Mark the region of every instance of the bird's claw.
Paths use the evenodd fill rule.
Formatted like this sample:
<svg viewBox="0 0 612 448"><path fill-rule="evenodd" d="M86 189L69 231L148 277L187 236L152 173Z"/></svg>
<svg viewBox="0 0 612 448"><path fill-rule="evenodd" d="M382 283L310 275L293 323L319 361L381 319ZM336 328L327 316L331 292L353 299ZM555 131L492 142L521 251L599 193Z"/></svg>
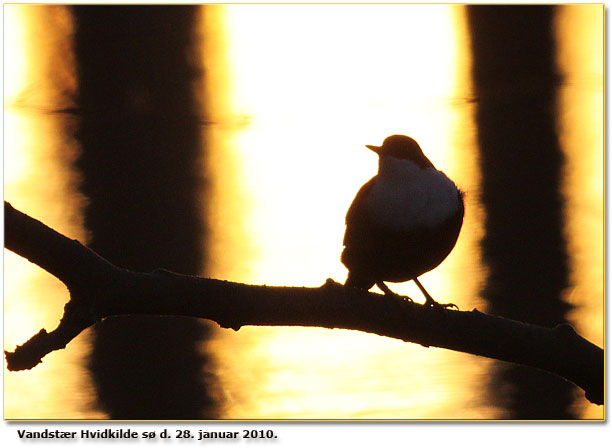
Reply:
<svg viewBox="0 0 612 448"><path fill-rule="evenodd" d="M387 286L382 282L376 283L376 285L382 290L386 297L387 296L388 296L401 299L408 302L413 303L414 303L414 300L407 296L402 295L398 294L393 291Z"/></svg>
<svg viewBox="0 0 612 448"><path fill-rule="evenodd" d="M452 303L440 303L428 297L424 305L436 309L445 309L454 308L459 311L459 307L456 304Z"/></svg>

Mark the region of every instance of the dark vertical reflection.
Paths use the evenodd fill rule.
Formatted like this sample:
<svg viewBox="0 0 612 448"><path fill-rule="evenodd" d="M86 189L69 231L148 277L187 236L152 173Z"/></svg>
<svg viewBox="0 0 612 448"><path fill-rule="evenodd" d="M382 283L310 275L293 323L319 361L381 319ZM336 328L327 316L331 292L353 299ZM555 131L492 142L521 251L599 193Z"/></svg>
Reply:
<svg viewBox="0 0 612 448"><path fill-rule="evenodd" d="M556 132L557 72L555 62L555 45L552 24L556 8L549 6L470 6L468 11L473 53L473 76L479 101L476 115L481 162L483 201L486 208L486 235L482 243L485 259L491 271L484 292L491 313L550 327L563 322L569 307L560 297L568 282L567 256L563 235L561 183L562 156ZM571 411L573 386L555 376L528 368L498 364L491 385L492 396L507 412L506 419L563 419L575 417Z"/></svg>
<svg viewBox="0 0 612 448"><path fill-rule="evenodd" d="M75 6L73 10L76 25L75 48L79 80L79 106L82 111L79 137L83 152L78 164L84 175L83 191L89 200L85 218L92 248L117 264L134 270L149 271L161 267L184 273L202 273L203 225L198 193L201 188L201 138L193 89L194 82L199 76L194 38L197 8L185 6ZM107 320L96 326L91 361L91 368L102 407L115 419L188 419L214 416L202 371L207 360L198 352L201 341L206 335L206 328L198 321L185 318L125 317Z"/></svg>

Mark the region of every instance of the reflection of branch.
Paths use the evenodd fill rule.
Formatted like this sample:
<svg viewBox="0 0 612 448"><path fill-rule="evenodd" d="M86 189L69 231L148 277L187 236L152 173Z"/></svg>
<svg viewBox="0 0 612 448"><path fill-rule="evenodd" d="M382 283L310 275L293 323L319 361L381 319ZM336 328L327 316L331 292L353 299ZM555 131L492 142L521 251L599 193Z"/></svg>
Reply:
<svg viewBox="0 0 612 448"><path fill-rule="evenodd" d="M49 333L42 330L13 352L5 352L9 371L31 369L39 363L46 354L62 348L83 330L106 317L124 314L179 315L210 319L222 326L236 330L245 325L307 326L359 330L423 345L439 347L532 366L552 372L573 382L585 390L587 399L596 404L603 404L604 351L581 337L568 325L561 325L551 329L484 314L474 310L470 312L428 308L396 297L383 296L345 287L330 280L319 288L257 286L183 275L163 270L148 273L132 272L113 265L75 240L71 240L5 203L5 244L7 248L43 268L66 284L71 295L58 327Z"/></svg>

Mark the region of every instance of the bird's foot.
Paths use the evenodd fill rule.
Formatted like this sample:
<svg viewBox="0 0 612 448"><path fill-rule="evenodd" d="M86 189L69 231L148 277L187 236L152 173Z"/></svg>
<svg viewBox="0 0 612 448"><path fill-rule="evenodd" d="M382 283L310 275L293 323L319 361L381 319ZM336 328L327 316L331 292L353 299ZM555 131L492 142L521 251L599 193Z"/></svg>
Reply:
<svg viewBox="0 0 612 448"><path fill-rule="evenodd" d="M434 309L442 309L455 308L459 311L459 307L456 304L452 303L441 304L434 300L431 296L425 289L416 277L413 280L426 298L426 303L425 301L424 306L433 308Z"/></svg>
<svg viewBox="0 0 612 448"><path fill-rule="evenodd" d="M398 294L394 292L383 282L377 282L376 285L377 286L381 289L386 296L389 296L402 299L411 303L414 303L414 300L407 296L405 296Z"/></svg>
<svg viewBox="0 0 612 448"><path fill-rule="evenodd" d="M454 308L458 310L459 310L459 308L456 304L452 303L439 303L429 296L430 297L426 297L426 301L424 305L424 306L428 306L435 309L445 309Z"/></svg>

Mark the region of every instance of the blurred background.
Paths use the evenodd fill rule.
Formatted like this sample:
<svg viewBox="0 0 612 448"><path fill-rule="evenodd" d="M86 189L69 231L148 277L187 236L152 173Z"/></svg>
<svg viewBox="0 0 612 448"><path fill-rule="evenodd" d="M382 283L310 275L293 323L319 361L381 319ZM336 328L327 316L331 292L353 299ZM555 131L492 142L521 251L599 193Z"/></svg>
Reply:
<svg viewBox="0 0 612 448"><path fill-rule="evenodd" d="M4 199L71 238L77 238L119 266L146 272L158 268L242 282L274 285L319 286L329 277L343 283L347 272L340 262L345 213L359 187L377 172L376 155L364 148L396 133L414 136L432 162L466 191L466 218L456 249L441 266L420 278L436 299L548 327L567 321L592 343L603 346L604 6L316 5L106 6L4 5ZM4 372L4 419L602 419L604 408L587 403L582 390L550 374L510 364L353 331L290 327L245 327L236 333L198 319L138 316L110 318L86 331L64 350L52 353L31 372ZM12 350L42 328L55 328L68 293L58 280L13 253L4 250L4 350ZM394 290L422 299L411 285L395 285Z"/></svg>

